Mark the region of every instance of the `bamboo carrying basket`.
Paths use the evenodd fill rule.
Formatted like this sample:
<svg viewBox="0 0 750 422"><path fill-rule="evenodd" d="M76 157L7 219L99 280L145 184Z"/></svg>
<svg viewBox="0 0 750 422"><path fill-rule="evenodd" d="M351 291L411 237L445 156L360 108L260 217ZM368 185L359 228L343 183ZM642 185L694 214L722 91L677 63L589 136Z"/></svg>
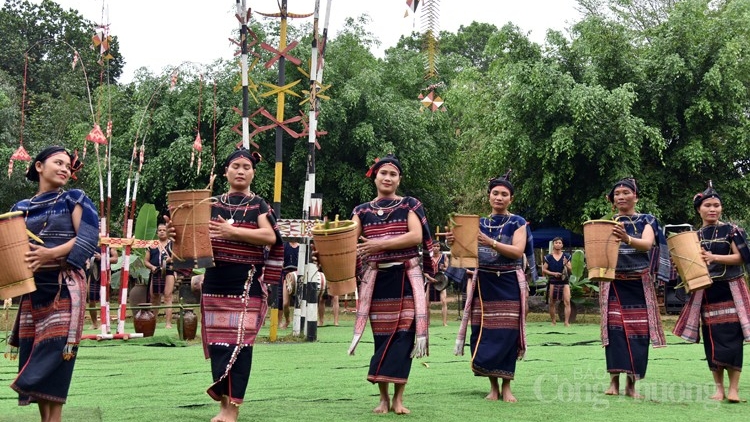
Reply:
<svg viewBox="0 0 750 422"><path fill-rule="evenodd" d="M673 261L676 266L683 283L685 291L689 293L709 287L712 283L707 266L701 255L701 247L696 231L687 231L669 236L667 239L668 248Z"/></svg>
<svg viewBox="0 0 750 422"><path fill-rule="evenodd" d="M590 220L583 223L584 242L584 246L589 279L600 282L609 281L615 279L615 271L617 264L620 242L618 238L614 236L612 232L613 226L618 223L611 220Z"/></svg>
<svg viewBox="0 0 750 422"><path fill-rule="evenodd" d="M474 268L478 267L478 247L479 219L479 215L470 215L456 214L451 217L452 231L454 236L454 240L451 246L450 267L467 268Z"/></svg>
<svg viewBox="0 0 750 422"><path fill-rule="evenodd" d="M318 258L328 285L328 294L333 296L354 293L356 289L356 261L357 241L359 233L359 227L357 223L351 220L336 220L331 222L317 224L312 228L313 240L318 253Z"/></svg>
<svg viewBox="0 0 750 422"><path fill-rule="evenodd" d="M168 201L171 220L176 232L176 237L173 249L173 265L175 269L209 268L214 266L213 254L209 232L209 223L211 219L211 190L183 190L168 192Z"/></svg>
<svg viewBox="0 0 750 422"><path fill-rule="evenodd" d="M0 215L0 260L3 266L3 271L0 271L0 299L6 299L30 293L36 290L32 271L24 261L26 253L30 251L29 240L21 210Z"/></svg>

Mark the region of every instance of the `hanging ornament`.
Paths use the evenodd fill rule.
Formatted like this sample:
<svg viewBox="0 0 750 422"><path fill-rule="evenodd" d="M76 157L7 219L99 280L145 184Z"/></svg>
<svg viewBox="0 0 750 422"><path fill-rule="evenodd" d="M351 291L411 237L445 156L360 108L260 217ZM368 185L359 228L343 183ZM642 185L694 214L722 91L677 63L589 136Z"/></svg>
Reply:
<svg viewBox="0 0 750 422"><path fill-rule="evenodd" d="M190 167L192 167L194 162L195 154L196 150L199 154L199 166L200 164L200 154L202 151L202 141L200 135L200 133L197 133L192 148L191 156Z"/></svg>
<svg viewBox="0 0 750 422"><path fill-rule="evenodd" d="M26 161L29 165L32 159L31 157L21 144L14 152L11 156L9 161L8 172L8 176L10 179L13 169L13 165L15 160L22 161Z"/></svg>
<svg viewBox="0 0 750 422"><path fill-rule="evenodd" d="M106 145L107 143L107 139L98 124L95 124L92 129L86 137L86 140L91 141L97 144L101 144Z"/></svg>
<svg viewBox="0 0 750 422"><path fill-rule="evenodd" d="M175 69L172 74L170 78L170 86L169 90L172 91L175 89L178 78L178 71L179 70Z"/></svg>

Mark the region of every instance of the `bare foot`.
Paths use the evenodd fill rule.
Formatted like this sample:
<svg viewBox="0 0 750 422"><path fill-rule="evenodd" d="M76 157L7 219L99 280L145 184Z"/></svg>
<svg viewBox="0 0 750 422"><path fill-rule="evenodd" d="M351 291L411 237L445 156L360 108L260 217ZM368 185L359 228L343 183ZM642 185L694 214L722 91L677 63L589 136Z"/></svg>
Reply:
<svg viewBox="0 0 750 422"><path fill-rule="evenodd" d="M98 326L92 325L89 328L89 329L94 330L98 330L99 328Z"/></svg>
<svg viewBox="0 0 750 422"><path fill-rule="evenodd" d="M738 394L738 392L734 392L730 390L726 398L727 398L728 402L731 403L739 403L742 401Z"/></svg>
<svg viewBox="0 0 750 422"><path fill-rule="evenodd" d="M517 402L517 400L511 391L510 384L511 383L506 380L503 381L502 390L502 398L504 402Z"/></svg>
<svg viewBox="0 0 750 422"><path fill-rule="evenodd" d="M221 400L221 408L219 413L215 417L211 419L211 422L237 422L239 411L239 407L232 404L227 396L223 396Z"/></svg>
<svg viewBox="0 0 750 422"><path fill-rule="evenodd" d="M569 327L570 325L571 324L567 322L565 323L564 324L565 327Z"/></svg>
<svg viewBox="0 0 750 422"><path fill-rule="evenodd" d="M554 321L552 321L551 324L552 326L556 326L556 322Z"/></svg>
<svg viewBox="0 0 750 422"><path fill-rule="evenodd" d="M378 406L373 409L373 413L380 414L384 414L388 413L390 407L390 403L387 401L381 400Z"/></svg>
<svg viewBox="0 0 750 422"><path fill-rule="evenodd" d="M394 401L394 406L390 409L392 410L397 414L410 414L410 410L407 408L402 405L404 404L396 404Z"/></svg>
<svg viewBox="0 0 750 422"><path fill-rule="evenodd" d="M631 397L635 399L641 399L645 397L636 392L634 388L626 388L625 393L625 395Z"/></svg>
<svg viewBox="0 0 750 422"><path fill-rule="evenodd" d="M165 327L165 329L171 329L172 327L172 325L170 324L166 324Z"/></svg>
<svg viewBox="0 0 750 422"><path fill-rule="evenodd" d="M499 392L494 390L491 390L489 394L485 397L486 400L493 401L497 401L499 398Z"/></svg>
<svg viewBox="0 0 750 422"><path fill-rule="evenodd" d="M619 395L619 382L618 382L613 379L610 384L609 388L605 391L604 395Z"/></svg>
<svg viewBox="0 0 750 422"><path fill-rule="evenodd" d="M722 401L725 399L725 395L723 390L717 390L715 394L711 396L710 397L711 400Z"/></svg>
<svg viewBox="0 0 750 422"><path fill-rule="evenodd" d="M288 323L282 323L278 325L278 328L281 329L286 329L288 327Z"/></svg>

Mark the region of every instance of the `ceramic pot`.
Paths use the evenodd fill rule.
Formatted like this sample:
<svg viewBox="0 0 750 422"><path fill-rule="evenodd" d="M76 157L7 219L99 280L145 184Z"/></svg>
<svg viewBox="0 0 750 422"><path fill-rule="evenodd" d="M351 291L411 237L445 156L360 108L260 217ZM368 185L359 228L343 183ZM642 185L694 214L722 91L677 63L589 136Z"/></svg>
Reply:
<svg viewBox="0 0 750 422"><path fill-rule="evenodd" d="M193 310L189 309L185 309L182 318L182 324L180 332L180 338L183 340L192 340L196 338L198 320L197 316Z"/></svg>
<svg viewBox="0 0 750 422"><path fill-rule="evenodd" d="M144 337L148 337L153 336L156 328L156 315L154 311L150 309L141 308L136 311L134 318L134 325L136 333L142 333ZM142 303L138 306L151 306L151 303Z"/></svg>

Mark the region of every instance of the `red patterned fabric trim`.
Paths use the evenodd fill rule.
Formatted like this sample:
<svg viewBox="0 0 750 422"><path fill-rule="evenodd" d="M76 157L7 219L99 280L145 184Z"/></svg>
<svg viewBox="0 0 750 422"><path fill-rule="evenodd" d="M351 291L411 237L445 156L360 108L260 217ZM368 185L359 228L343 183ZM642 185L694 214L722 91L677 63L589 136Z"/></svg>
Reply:
<svg viewBox="0 0 750 422"><path fill-rule="evenodd" d="M645 308L631 309L622 309L619 303L615 301L611 301L609 304L608 317L608 326L613 326L624 327L629 336L645 336L649 334L648 317L648 313Z"/></svg>
<svg viewBox="0 0 750 422"><path fill-rule="evenodd" d="M634 282L641 282L644 290L647 313L647 321L650 339L653 347L666 347L666 338L662 326L658 303L656 296L656 292L652 281L653 275L646 270L640 273L622 273L617 275L618 280L631 280ZM611 282L601 282L599 296L600 306L600 314L601 318L600 327L600 332L602 343L605 347L609 345L608 326L609 323L608 318L610 303L608 299L611 286Z"/></svg>

